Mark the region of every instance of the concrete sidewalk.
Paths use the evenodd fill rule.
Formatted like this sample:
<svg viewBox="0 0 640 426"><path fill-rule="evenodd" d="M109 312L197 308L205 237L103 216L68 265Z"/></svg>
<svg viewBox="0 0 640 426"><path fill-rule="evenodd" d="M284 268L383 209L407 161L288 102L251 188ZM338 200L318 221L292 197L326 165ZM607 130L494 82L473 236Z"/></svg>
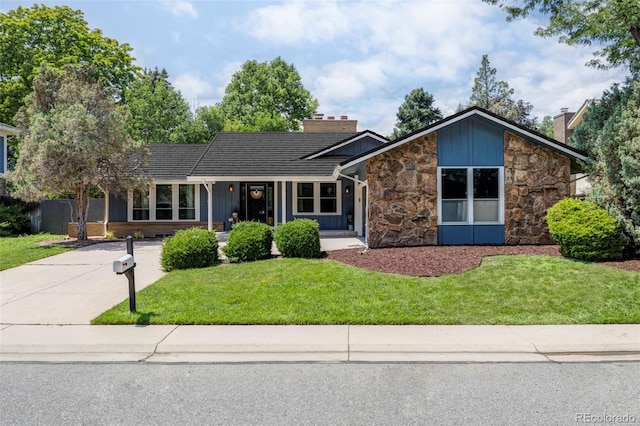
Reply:
<svg viewBox="0 0 640 426"><path fill-rule="evenodd" d="M57 326L9 325L0 330L0 361L93 362L312 362L569 362L640 361L640 325L504 326L189 326L99 326L79 325Z"/></svg>
<svg viewBox="0 0 640 426"><path fill-rule="evenodd" d="M177 326L91 326L89 321L104 311L128 298L128 281L112 272L112 262L126 252L125 243L121 241L93 245L0 272L0 361L211 362L277 361L336 362L395 362L412 361L435 362L519 362L640 360L640 325L510 326ZM161 241L136 241L134 251L136 263L136 289L140 290L164 276L159 264ZM356 247L362 244L357 238L327 238L321 240L323 250Z"/></svg>

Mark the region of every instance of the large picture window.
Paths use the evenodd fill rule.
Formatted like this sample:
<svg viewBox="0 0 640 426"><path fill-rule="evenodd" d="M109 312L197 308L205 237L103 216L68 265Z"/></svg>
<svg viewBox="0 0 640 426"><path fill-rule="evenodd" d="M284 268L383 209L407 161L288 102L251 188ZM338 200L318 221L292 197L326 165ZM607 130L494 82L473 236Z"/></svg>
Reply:
<svg viewBox="0 0 640 426"><path fill-rule="evenodd" d="M195 184L161 183L151 186L151 190L141 191L136 190L130 193L129 198L129 220L136 221L175 221L179 220L192 221L197 220L197 212L199 208L199 186Z"/></svg>
<svg viewBox="0 0 640 426"><path fill-rule="evenodd" d="M503 222L503 171L503 167L491 167L447 168L443 167L438 169L439 177L439 195L440 209L439 222L445 224L501 223Z"/></svg>
<svg viewBox="0 0 640 426"><path fill-rule="evenodd" d="M340 181L335 182L304 182L294 183L293 189L294 204L294 215L337 215L341 214Z"/></svg>

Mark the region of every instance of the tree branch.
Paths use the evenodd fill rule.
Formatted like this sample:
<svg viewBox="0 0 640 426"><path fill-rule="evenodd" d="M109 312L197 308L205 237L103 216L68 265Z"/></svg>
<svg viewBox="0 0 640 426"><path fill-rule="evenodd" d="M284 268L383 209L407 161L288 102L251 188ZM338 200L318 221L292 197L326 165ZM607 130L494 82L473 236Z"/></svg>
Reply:
<svg viewBox="0 0 640 426"><path fill-rule="evenodd" d="M631 26L629 29L635 41L636 45L640 47L640 27L636 26Z"/></svg>

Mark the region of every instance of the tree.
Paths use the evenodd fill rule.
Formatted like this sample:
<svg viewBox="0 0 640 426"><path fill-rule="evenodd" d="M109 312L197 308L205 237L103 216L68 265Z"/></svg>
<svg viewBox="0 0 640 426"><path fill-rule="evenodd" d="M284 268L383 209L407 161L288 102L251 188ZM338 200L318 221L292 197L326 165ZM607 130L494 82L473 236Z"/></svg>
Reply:
<svg viewBox="0 0 640 426"><path fill-rule="evenodd" d="M595 58L587 64L598 68L619 67L627 67L635 74L640 73L640 8L637 0L527 0L515 1L521 6L510 6L503 0L483 0L488 3L498 5L506 11L508 21L525 17L532 13L538 12L549 17L548 25L537 29L535 34L542 37L559 36L560 41L569 45L590 45L596 43L603 45L602 49L594 52ZM608 64L601 62L600 58L605 59ZM508 4L513 4L514 0L509 0Z"/></svg>
<svg viewBox="0 0 640 426"><path fill-rule="evenodd" d="M76 199L76 211L72 221L77 224L79 241L87 238L86 222L89 206L90 191L96 187L106 192L121 192L128 188L137 187L144 183L141 168L144 163L145 151L138 148L125 130L126 112L120 107L116 107L112 92L100 82L95 69L85 66L66 67L61 71L44 66L34 81L32 94L28 95L25 103L16 116L17 125L24 131L21 153L15 170L7 175L9 179L17 188L15 195L27 201L34 201L50 196L66 197L71 207L71 198Z"/></svg>
<svg viewBox="0 0 640 426"><path fill-rule="evenodd" d="M510 88L507 82L503 81L498 81L496 77L497 70L491 67L488 59L488 55L484 54L482 58L480 67L474 79L474 84L468 105L466 107L478 106L524 126L531 128L537 128L537 119L530 116L533 106L529 103L522 100L514 101L511 97L514 93L514 89Z"/></svg>
<svg viewBox="0 0 640 426"><path fill-rule="evenodd" d="M631 249L640 254L640 80L628 80L624 85L614 84L609 91L605 92L600 101L591 105L587 111L581 123L575 130L571 140L574 145L588 153L588 160L584 166L592 185L591 199L605 208L620 221Z"/></svg>
<svg viewBox="0 0 640 426"><path fill-rule="evenodd" d="M539 125L537 131L551 138L554 138L554 122L551 116L544 116L540 124Z"/></svg>
<svg viewBox="0 0 640 426"><path fill-rule="evenodd" d="M396 139L404 135L424 127L438 120L442 119L442 114L440 109L433 106L434 100L433 96L421 88L413 90L405 96L404 103L399 106L396 116L397 120L391 139Z"/></svg>
<svg viewBox="0 0 640 426"><path fill-rule="evenodd" d="M180 92L176 90L168 80L168 72L164 69L160 70L156 67L153 71L145 69L143 73L125 92L125 101L131 114L131 118L127 125L127 130L134 139L146 143L184 143L191 142L189 125L191 125L192 115L189 106L182 96Z"/></svg>
<svg viewBox="0 0 640 426"><path fill-rule="evenodd" d="M116 96L122 95L125 89L134 79L138 69L133 63L134 59L130 55L132 48L127 44L120 44L115 40L104 36L99 29L90 30L82 12L65 6L48 7L43 5L35 5L30 8L19 7L6 13L0 14L0 122L12 124L16 113L23 104L25 97L31 92L34 79L43 64L55 69L59 69L68 64L92 64L102 84L115 89Z"/></svg>
<svg viewBox="0 0 640 426"><path fill-rule="evenodd" d="M300 77L293 64L288 64L279 57L268 63L252 60L245 62L240 70L233 75L231 81L225 90L225 95L219 106L226 118L228 130L251 131L296 131L300 129L300 120L311 117L317 108L318 103L304 87Z"/></svg>

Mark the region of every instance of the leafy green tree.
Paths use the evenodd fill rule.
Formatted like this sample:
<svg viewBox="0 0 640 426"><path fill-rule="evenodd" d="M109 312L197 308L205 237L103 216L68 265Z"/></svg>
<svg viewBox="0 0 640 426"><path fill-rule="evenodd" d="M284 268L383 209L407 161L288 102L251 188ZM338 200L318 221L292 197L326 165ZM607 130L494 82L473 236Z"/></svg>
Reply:
<svg viewBox="0 0 640 426"><path fill-rule="evenodd" d="M301 119L310 118L317 109L318 103L304 87L300 77L293 64L289 64L279 57L268 63L249 60L243 64L241 70L235 73L225 91L225 95L219 106L227 120L226 129L242 131L296 131L300 129Z"/></svg>
<svg viewBox="0 0 640 426"><path fill-rule="evenodd" d="M614 84L609 91L604 93L600 102L594 103L588 109L581 123L575 130L571 140L574 145L586 151L588 155L585 170L592 184L591 198L606 209L619 220L633 250L640 254L640 80L628 80L625 85Z"/></svg>
<svg viewBox="0 0 640 426"><path fill-rule="evenodd" d="M511 97L514 93L514 89L510 88L507 82L496 80L497 69L491 67L488 57L485 53L482 58L480 67L474 79L474 84L470 98L467 107L478 106L524 126L535 129L537 126L537 119L530 116L533 106L529 103L522 100L514 101Z"/></svg>
<svg viewBox="0 0 640 426"><path fill-rule="evenodd" d="M164 69L160 70L156 67L153 71L145 69L143 73L125 92L125 101L131 114L131 118L127 125L127 130L134 139L146 143L191 143L189 126L191 125L192 115L189 106L179 91L175 89L168 80L168 72Z"/></svg>
<svg viewBox="0 0 640 426"><path fill-rule="evenodd" d="M134 59L130 55L132 48L127 44L120 44L115 40L104 36L99 29L90 30L82 12L63 6L49 7L42 5L35 5L29 9L21 7L0 14L0 122L13 124L15 114L24 103L25 98L32 90L33 82L43 64L59 69L68 64L92 64L96 73L103 85L114 88L116 96L122 95L125 89L134 79L138 69L133 63Z"/></svg>
<svg viewBox="0 0 640 426"><path fill-rule="evenodd" d="M225 130L226 121L224 116L217 106L203 106L197 108L193 120L188 130L188 140L192 143L209 143L218 132Z"/></svg>
<svg viewBox="0 0 640 426"><path fill-rule="evenodd" d="M433 105L434 99L432 95L427 92L422 88L414 89L404 97L404 101L399 107L396 115L397 119L396 124L390 139L396 139L404 135L424 127L443 118L441 110Z"/></svg>
<svg viewBox="0 0 640 426"><path fill-rule="evenodd" d="M554 138L554 122L551 116L544 116L542 120L537 129L538 131L539 132L551 138Z"/></svg>
<svg viewBox="0 0 640 426"><path fill-rule="evenodd" d="M91 190L96 187L109 192L121 192L128 188L136 187L144 182L141 169L146 155L145 151L138 148L125 130L126 112L122 107L116 107L112 91L102 85L94 68L85 66L65 67L62 71L44 66L34 81L32 94L27 96L25 104L16 115L17 125L24 130L21 153L15 170L6 175L17 189L14 194L27 201L34 201L48 197L66 197L71 206L71 199L75 197L77 208L73 222L77 223L79 240L87 239L86 224Z"/></svg>
<svg viewBox="0 0 640 426"><path fill-rule="evenodd" d="M582 45L603 44L602 49L594 52L595 58L587 64L599 68L627 66L634 74L640 72L640 7L637 0L500 0L482 0L488 3L498 5L506 11L508 22L537 12L549 17L548 25L537 29L535 34L544 37L559 36L560 41L569 45ZM603 58L608 63L603 63L599 58Z"/></svg>

